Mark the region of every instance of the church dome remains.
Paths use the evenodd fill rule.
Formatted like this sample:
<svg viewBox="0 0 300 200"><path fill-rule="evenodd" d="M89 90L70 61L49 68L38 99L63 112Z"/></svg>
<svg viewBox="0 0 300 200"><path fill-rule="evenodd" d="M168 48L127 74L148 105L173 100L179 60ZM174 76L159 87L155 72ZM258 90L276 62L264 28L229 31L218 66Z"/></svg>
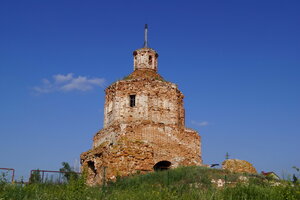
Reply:
<svg viewBox="0 0 300 200"><path fill-rule="evenodd" d="M81 154L81 159L82 169L86 171L88 175L87 180L90 185L101 184L106 180L114 180L118 176L127 176L138 172L143 173L150 172L156 170L164 170L179 166L200 165L202 164L200 135L195 131L185 127L185 113L183 102L184 97L175 84L164 80L157 72L158 66L158 54L155 50L148 48L147 39L147 25L145 28L145 40L144 47L133 52L134 60L134 71L122 80L116 82L106 88L106 92L104 111L104 127L94 136L92 149Z"/></svg>

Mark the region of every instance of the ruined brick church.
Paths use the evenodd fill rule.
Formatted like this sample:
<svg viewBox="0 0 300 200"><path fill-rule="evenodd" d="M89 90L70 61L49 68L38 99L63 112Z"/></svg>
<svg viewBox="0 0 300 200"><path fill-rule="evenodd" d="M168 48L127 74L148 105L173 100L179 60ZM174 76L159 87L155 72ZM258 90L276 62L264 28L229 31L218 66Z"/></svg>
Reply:
<svg viewBox="0 0 300 200"><path fill-rule="evenodd" d="M145 39L143 48L138 49L133 52L134 66L134 71L122 80L116 82L106 88L106 92L104 111L104 125L103 129L96 133L94 137L92 149L81 154L81 159L82 169L87 172L87 181L89 185L102 184L104 180L113 180L120 176L126 176L137 173L142 173L173 168L180 166L198 165L202 165L201 144L201 139L198 133L191 129L185 128L185 112L183 104L184 95L181 93L176 84L167 81L157 72L158 68L158 53L153 49L148 47L147 33L148 29L147 24L145 27Z"/></svg>

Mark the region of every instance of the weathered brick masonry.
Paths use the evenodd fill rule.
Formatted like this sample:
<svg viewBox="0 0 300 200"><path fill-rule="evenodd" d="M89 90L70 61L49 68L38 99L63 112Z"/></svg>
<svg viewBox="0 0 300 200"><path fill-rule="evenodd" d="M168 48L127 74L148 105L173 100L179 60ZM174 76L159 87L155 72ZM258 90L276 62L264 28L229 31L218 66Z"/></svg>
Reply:
<svg viewBox="0 0 300 200"><path fill-rule="evenodd" d="M158 55L155 50L145 47L134 51L134 72L122 80L116 82L111 85L105 90L106 94L104 113L104 128L97 133L94 137L92 149L81 154L81 158L82 168L86 170L88 174L88 182L90 185L101 184L104 179L113 180L118 176L125 176L139 172L144 173L159 169L173 168L182 165L202 165L200 135L195 131L185 127L185 113L183 103L184 97L175 84L165 81L157 72L157 63Z"/></svg>

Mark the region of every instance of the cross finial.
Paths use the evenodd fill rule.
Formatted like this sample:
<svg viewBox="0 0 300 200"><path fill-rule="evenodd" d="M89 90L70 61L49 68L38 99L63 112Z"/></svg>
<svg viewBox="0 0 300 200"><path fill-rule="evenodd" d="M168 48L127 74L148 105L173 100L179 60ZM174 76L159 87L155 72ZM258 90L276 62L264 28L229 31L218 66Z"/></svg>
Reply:
<svg viewBox="0 0 300 200"><path fill-rule="evenodd" d="M145 24L144 37L144 48L147 48L148 46L148 26L149 25Z"/></svg>

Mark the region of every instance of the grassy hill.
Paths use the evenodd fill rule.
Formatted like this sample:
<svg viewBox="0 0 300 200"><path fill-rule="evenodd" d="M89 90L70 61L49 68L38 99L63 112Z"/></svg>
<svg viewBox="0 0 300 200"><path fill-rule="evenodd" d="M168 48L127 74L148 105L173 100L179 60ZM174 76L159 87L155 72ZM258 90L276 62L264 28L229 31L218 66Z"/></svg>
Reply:
<svg viewBox="0 0 300 200"><path fill-rule="evenodd" d="M210 169L202 167L182 167L176 169L140 175L119 179L115 182L108 183L104 186L94 187L86 187L84 178L77 180L70 181L70 183L61 185L48 183L40 184L32 184L24 186L8 184L3 182L0 183L0 200L55 200L94 200L107 199L126 200L156 200L163 199L167 200L176 199L219 200L300 200L300 189L299 182L293 183L289 181L281 181L269 180L258 175L230 173L228 171L216 169Z"/></svg>

